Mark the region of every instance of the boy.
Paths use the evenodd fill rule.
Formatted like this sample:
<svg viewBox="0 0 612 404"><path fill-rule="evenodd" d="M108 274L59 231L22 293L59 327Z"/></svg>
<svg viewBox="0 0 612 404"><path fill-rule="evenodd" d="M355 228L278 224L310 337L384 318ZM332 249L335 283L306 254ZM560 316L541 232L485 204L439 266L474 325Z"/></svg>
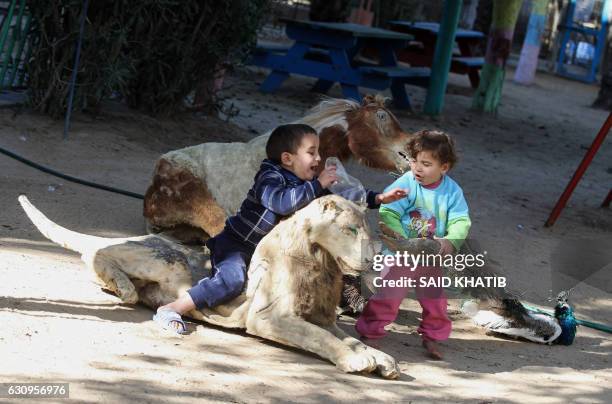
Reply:
<svg viewBox="0 0 612 404"><path fill-rule="evenodd" d="M443 132L422 130L408 143L411 170L395 181L390 187L400 187L409 190L409 197L381 206L379 211L381 220L391 229L407 238L434 238L442 244L439 253L443 256L458 251L471 226L467 205L462 190L456 182L446 175L457 161L453 139ZM423 310L421 323L418 331L422 336L424 348L433 359L443 359L435 341L446 340L451 333L451 322L447 315L447 300L441 288L431 287L420 287L419 277L423 279L438 278L442 276L441 269L436 267L405 268L395 265L382 270L387 273L385 279L401 279L401 275L417 279L416 290L418 300ZM395 320L401 303L407 292L407 288L382 288L369 300L356 324L356 330L365 340L380 339L386 334L384 327Z"/></svg>
<svg viewBox="0 0 612 404"><path fill-rule="evenodd" d="M248 265L258 243L283 218L303 207L316 198L328 193L327 188L337 180L334 167L327 168L315 179L317 168L321 159L318 152L319 139L315 130L308 125L298 124L290 124L277 127L270 136L266 145L267 158L262 163L255 177L253 185L237 214L227 219L224 230L206 243L211 253L212 276L201 280L184 295L172 302L159 308L152 319L164 328L173 330L180 334L186 333L186 326L180 315L197 308L210 307L229 301L241 293L246 281ZM368 206L375 209L382 203L390 203L407 195L403 190L394 189L382 194L369 191L367 197Z"/></svg>

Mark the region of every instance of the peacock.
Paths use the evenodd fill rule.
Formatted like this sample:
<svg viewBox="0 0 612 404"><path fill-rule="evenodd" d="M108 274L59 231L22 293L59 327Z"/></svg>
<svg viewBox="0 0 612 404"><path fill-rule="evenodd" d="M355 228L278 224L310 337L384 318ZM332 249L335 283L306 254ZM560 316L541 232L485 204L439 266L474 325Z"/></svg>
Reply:
<svg viewBox="0 0 612 404"><path fill-rule="evenodd" d="M571 345L573 342L576 336L578 320L575 318L572 307L569 304L569 296L571 289L568 291L563 291L558 294L557 299L557 304L554 310L554 316L557 320L562 330L561 334L555 342L564 345Z"/></svg>
<svg viewBox="0 0 612 404"><path fill-rule="evenodd" d="M558 295L554 318L549 315L528 310L520 301L517 296L504 288L496 287L484 287L475 286L460 288L460 294L476 300L467 300L462 306L462 311L471 318L478 325L484 327L491 332L524 339L538 343L549 344L556 342L567 345L573 342L576 332L576 320L573 315L573 311L568 302L569 292L562 292ZM384 223L380 223L381 231L380 235L384 242L394 251L404 251L407 240L387 227ZM480 277L497 277L495 271L486 263L481 267L471 267L469 275L475 278ZM468 240L462 249L462 253L475 254ZM429 240L432 244L431 249L437 251L434 243L439 245L437 241ZM448 276L456 276L458 272L454 270L448 272Z"/></svg>

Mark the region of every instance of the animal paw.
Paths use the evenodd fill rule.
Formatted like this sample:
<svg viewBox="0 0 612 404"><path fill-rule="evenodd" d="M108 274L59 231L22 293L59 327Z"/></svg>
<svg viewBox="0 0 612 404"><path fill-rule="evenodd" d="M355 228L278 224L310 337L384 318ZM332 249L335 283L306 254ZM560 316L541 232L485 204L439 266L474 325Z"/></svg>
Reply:
<svg viewBox="0 0 612 404"><path fill-rule="evenodd" d="M123 303L130 304L134 304L138 303L139 299L139 297L138 293L134 290L129 290L126 292L119 290L117 293L118 297L122 300Z"/></svg>
<svg viewBox="0 0 612 404"><path fill-rule="evenodd" d="M349 354L342 357L337 361L336 366L341 370L348 373L359 372L369 373L375 370L377 366L374 356L370 354L365 351L362 352Z"/></svg>
<svg viewBox="0 0 612 404"><path fill-rule="evenodd" d="M379 374L383 377L387 379L395 379L399 378L400 374L400 370L395 358L390 355L376 349L369 348L365 351L369 353L375 358L376 364L376 369Z"/></svg>

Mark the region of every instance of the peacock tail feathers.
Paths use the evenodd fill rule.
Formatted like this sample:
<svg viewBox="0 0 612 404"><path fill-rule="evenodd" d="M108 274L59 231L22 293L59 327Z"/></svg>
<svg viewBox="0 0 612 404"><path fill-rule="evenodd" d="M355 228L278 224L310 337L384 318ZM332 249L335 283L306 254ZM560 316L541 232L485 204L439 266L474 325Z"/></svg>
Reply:
<svg viewBox="0 0 612 404"><path fill-rule="evenodd" d="M529 312L521 305L522 310L511 312L511 314L502 315L492 310L480 310L473 306L478 304L472 301L468 301L462 305L462 310L466 315L470 316L475 324L485 328L489 332L525 339L534 342L546 344L551 344L562 332L561 328L554 319L548 316Z"/></svg>

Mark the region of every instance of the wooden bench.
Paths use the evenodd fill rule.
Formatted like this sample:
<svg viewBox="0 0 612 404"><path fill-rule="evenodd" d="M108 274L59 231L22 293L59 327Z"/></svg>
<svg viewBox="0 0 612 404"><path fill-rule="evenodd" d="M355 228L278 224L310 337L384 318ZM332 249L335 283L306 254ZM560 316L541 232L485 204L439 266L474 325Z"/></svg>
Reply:
<svg viewBox="0 0 612 404"><path fill-rule="evenodd" d="M411 42L408 46L397 53L397 59L413 66L432 66L437 41L439 32L439 23L430 22L390 21L389 23L394 31L409 33L415 36L416 41L420 42L422 46L416 46ZM485 41L486 37L482 32L469 30L457 29L455 36L456 54L452 56L450 71L459 74L468 74L471 86L476 89L479 84L479 71L484 64L484 59L480 53Z"/></svg>
<svg viewBox="0 0 612 404"><path fill-rule="evenodd" d="M451 60L451 72L461 74L468 74L472 88L476 89L479 85L479 71L484 64L484 57L479 57L453 56Z"/></svg>
<svg viewBox="0 0 612 404"><path fill-rule="evenodd" d="M426 86L430 76L430 69L425 67L403 67L395 66L391 67L379 66L363 66L359 68L360 72L367 75L376 75L386 77L393 80L399 80L406 84L414 84L419 83L418 86L424 82Z"/></svg>
<svg viewBox="0 0 612 404"><path fill-rule="evenodd" d="M399 106L411 109L409 98L407 94L401 94L397 89L401 86L408 84L424 87L428 87L430 75L430 69L426 67L380 66L362 66L358 68L362 75L362 80L365 86L377 89L384 89L390 87L395 103ZM374 83L381 78L392 81L389 85L378 87L374 84L367 85L366 83Z"/></svg>
<svg viewBox="0 0 612 404"><path fill-rule="evenodd" d="M451 61L455 64L468 68L481 68L484 64L484 57L469 57L453 56Z"/></svg>

